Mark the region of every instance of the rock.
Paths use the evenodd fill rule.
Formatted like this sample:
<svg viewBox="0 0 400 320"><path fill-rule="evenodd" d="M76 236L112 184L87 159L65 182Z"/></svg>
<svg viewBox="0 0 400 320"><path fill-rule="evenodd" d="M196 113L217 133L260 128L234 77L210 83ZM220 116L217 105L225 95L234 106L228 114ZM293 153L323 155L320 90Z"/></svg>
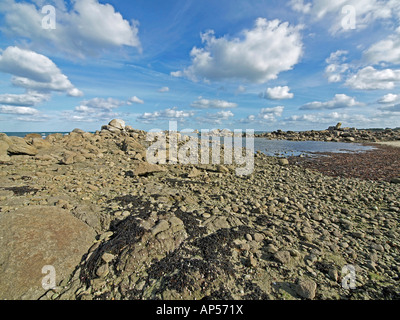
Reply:
<svg viewBox="0 0 400 320"><path fill-rule="evenodd" d="M279 251L274 254L274 259L283 264L288 264L290 262L291 258L290 252L285 250L283 251Z"/></svg>
<svg viewBox="0 0 400 320"><path fill-rule="evenodd" d="M110 121L108 125L118 129L123 130L125 127L125 122L123 120L119 119L114 119Z"/></svg>
<svg viewBox="0 0 400 320"><path fill-rule="evenodd" d="M75 161L76 153L70 152L66 153L65 153L63 157L60 161L60 164L66 165L70 165L74 163L75 163Z"/></svg>
<svg viewBox="0 0 400 320"><path fill-rule="evenodd" d="M400 184L400 177L396 178L391 179L391 183L398 184Z"/></svg>
<svg viewBox="0 0 400 320"><path fill-rule="evenodd" d="M96 270L96 275L100 278L104 278L108 275L109 271L109 268L107 263L102 265Z"/></svg>
<svg viewBox="0 0 400 320"><path fill-rule="evenodd" d="M95 238L95 232L84 223L74 217L67 211L57 207L35 206L27 207L1 214L0 219L0 299L25 300L37 299L47 291L42 286L42 281L46 274L42 274L42 267L47 266L54 266L56 285L70 275L93 243Z"/></svg>
<svg viewBox="0 0 400 320"><path fill-rule="evenodd" d="M11 159L8 155L7 151L9 147L9 145L4 141L0 140L0 162L7 162Z"/></svg>
<svg viewBox="0 0 400 320"><path fill-rule="evenodd" d="M142 176L153 173L158 172L163 172L166 170L160 166L155 164L151 164L147 162L140 162L136 167L134 171L134 175L135 174L138 176Z"/></svg>
<svg viewBox="0 0 400 320"><path fill-rule="evenodd" d="M289 163L288 159L284 158L283 159L279 159L278 161L279 165L284 166L289 165Z"/></svg>
<svg viewBox="0 0 400 320"><path fill-rule="evenodd" d="M16 155L30 155L35 156L38 152L38 150L34 147L30 145L28 145L25 139L18 137L10 137L10 141L8 151L8 153Z"/></svg>
<svg viewBox="0 0 400 320"><path fill-rule="evenodd" d="M165 220L161 220L151 231L154 236L157 235L157 234L169 229L170 228L170 224Z"/></svg>
<svg viewBox="0 0 400 320"><path fill-rule="evenodd" d="M353 137L347 137L346 136L345 141L350 142L354 142L355 140L355 138Z"/></svg>
<svg viewBox="0 0 400 320"><path fill-rule="evenodd" d="M108 253L104 253L102 256L102 260L107 263L111 262L115 257L113 254Z"/></svg>
<svg viewBox="0 0 400 320"><path fill-rule="evenodd" d="M33 147L34 147L39 150L42 149L47 149L52 147L51 143L47 141L42 138L33 138L31 141Z"/></svg>
<svg viewBox="0 0 400 320"><path fill-rule="evenodd" d="M72 130L72 132L80 134L84 134L86 132L83 130L78 128L74 128L76 129Z"/></svg>
<svg viewBox="0 0 400 320"><path fill-rule="evenodd" d="M187 176L189 178L193 178L197 177L201 175L201 171L196 168L193 168L189 173Z"/></svg>
<svg viewBox="0 0 400 320"><path fill-rule="evenodd" d="M264 239L264 235L260 233L255 233L253 236L254 240L258 242L262 242Z"/></svg>
<svg viewBox="0 0 400 320"><path fill-rule="evenodd" d="M31 141L36 138L41 139L42 139L42 136L40 134L36 133L31 133L26 135L25 135L24 139L28 141Z"/></svg>
<svg viewBox="0 0 400 320"><path fill-rule="evenodd" d="M296 287L296 293L300 296L305 299L309 299L311 300L315 298L316 291L317 287L317 284L313 281L308 279L300 279Z"/></svg>

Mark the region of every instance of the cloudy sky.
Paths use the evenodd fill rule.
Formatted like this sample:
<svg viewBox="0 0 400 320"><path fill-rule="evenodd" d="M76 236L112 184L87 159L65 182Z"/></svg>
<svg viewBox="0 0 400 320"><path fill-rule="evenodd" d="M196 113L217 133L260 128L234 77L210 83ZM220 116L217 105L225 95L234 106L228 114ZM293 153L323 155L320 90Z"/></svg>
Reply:
<svg viewBox="0 0 400 320"><path fill-rule="evenodd" d="M400 0L257 0L252 1L232 0L107 0L34 0L28 1L0 0L0 131L69 131L75 128L94 131L114 118L122 118L133 127L147 130L156 128L167 129L170 120L178 120L178 129L205 129L209 128L252 129L259 131L324 129L339 122L348 127L400 127Z"/></svg>

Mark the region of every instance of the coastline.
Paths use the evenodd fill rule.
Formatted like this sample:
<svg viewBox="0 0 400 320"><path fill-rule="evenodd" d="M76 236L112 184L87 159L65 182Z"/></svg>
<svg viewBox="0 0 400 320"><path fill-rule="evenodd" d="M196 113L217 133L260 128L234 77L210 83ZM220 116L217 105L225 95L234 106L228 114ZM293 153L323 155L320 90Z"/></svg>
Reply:
<svg viewBox="0 0 400 320"><path fill-rule="evenodd" d="M324 161L341 161L347 176L339 173L333 176L278 158L255 153L254 170L249 176L238 176L235 172L237 165L149 164L146 160L146 133L126 126L120 121L114 121L93 134L77 129L68 135L50 135L45 140L33 134L21 140L0 135L0 143L7 143L8 157L0 166L0 244L2 251L0 258L0 299L78 300L171 299L189 300L214 299L245 300L269 299L273 300L300 299L334 300L363 299L398 299L400 295L398 284L400 271L399 242L400 183L378 178L382 167L391 165L400 149L387 146L379 146L379 151L318 158ZM356 273L356 289L350 291L342 282L347 266L353 266ZM45 266L55 268L55 286L43 287L42 279L50 279L42 271ZM376 176L359 178L355 175L361 169ZM319 167L332 169L330 162Z"/></svg>

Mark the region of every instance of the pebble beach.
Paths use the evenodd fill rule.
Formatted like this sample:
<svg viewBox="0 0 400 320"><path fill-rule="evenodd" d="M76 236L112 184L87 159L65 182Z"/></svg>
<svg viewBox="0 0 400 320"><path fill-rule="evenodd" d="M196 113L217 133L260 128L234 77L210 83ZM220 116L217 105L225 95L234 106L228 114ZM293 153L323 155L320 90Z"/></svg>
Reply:
<svg viewBox="0 0 400 320"><path fill-rule="evenodd" d="M18 138L0 134L0 299L53 300L250 300L383 300L400 298L400 253L399 222L400 206L399 131L362 133L335 128L314 134L313 138L324 141L328 134L341 141L373 144L376 149L361 153L324 154L320 157L290 157L286 159L255 153L253 173L239 177L235 170L238 165L170 164L151 164L146 161L146 132L126 126L123 121L114 120L93 134L77 129L67 135L51 134L45 138L35 135ZM49 287L43 266L52 266L55 272L55 283ZM301 134L279 133L283 138L300 139Z"/></svg>

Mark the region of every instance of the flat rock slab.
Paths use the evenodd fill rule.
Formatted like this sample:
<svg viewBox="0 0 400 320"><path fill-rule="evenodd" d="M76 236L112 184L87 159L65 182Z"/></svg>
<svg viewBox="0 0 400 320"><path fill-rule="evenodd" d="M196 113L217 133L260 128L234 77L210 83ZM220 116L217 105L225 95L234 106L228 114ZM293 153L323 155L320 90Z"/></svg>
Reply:
<svg viewBox="0 0 400 320"><path fill-rule="evenodd" d="M42 267L47 266L53 266L55 271L55 281L57 285L72 273L75 268L80 262L82 257L93 243L95 239L95 233L91 228L64 209L46 206L31 206L10 212L0 214L0 299L21 300L36 300L47 291L42 286L42 280L50 273L42 273Z"/></svg>

